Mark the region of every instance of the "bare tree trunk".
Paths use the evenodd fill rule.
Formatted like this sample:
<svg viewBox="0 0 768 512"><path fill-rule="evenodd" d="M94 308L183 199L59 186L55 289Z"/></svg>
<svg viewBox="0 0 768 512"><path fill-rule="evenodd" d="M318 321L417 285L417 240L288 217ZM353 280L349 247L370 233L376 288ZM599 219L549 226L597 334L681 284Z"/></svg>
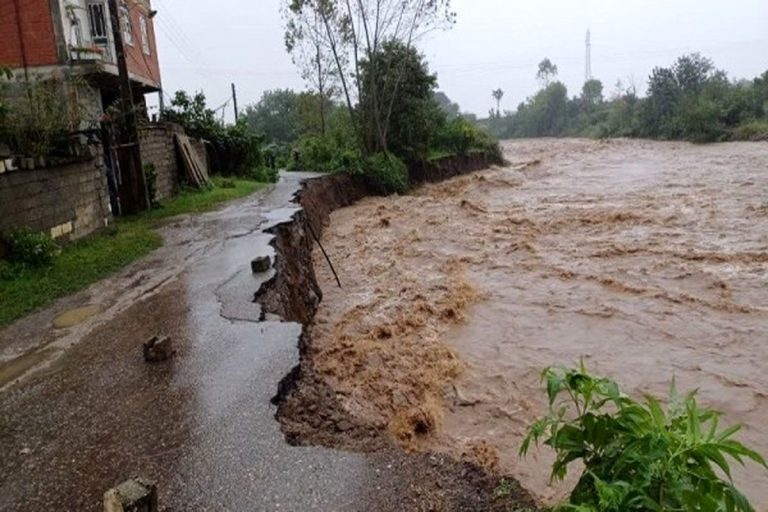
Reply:
<svg viewBox="0 0 768 512"><path fill-rule="evenodd" d="M344 92L347 106L354 129L360 140L361 138L361 133L358 121L356 117L350 94L348 85L344 73L344 69L341 63L338 50L338 46L336 42L327 16L324 11L321 11L321 16L328 36L329 42L334 60L335 61Z"/></svg>
<svg viewBox="0 0 768 512"><path fill-rule="evenodd" d="M373 40L371 37L367 15L361 0L356 0L361 13L361 19L364 31L366 42L366 47L370 68L373 72L373 76L369 77L371 84L371 91L374 122L378 141L378 150L387 152L387 141L386 134L382 127L381 110L381 99L379 95L379 66L378 43L378 35L374 34ZM376 23L378 26L378 19L380 4L381 3L377 2Z"/></svg>
<svg viewBox="0 0 768 512"><path fill-rule="evenodd" d="M363 94L363 89L361 80L360 65L359 46L357 30L355 26L354 17L351 7L350 1L346 0L347 12L349 18L352 35L352 44L355 72L355 76L359 98L358 101L362 105ZM362 128L363 144L366 152L375 152L375 147L370 137L371 120L364 108L360 110L363 117L363 124ZM361 11L361 17L365 17L364 11Z"/></svg>
<svg viewBox="0 0 768 512"><path fill-rule="evenodd" d="M319 104L320 124L320 130L321 136L325 136L326 132L325 109L325 84L323 72L320 45L316 45L317 53L318 77L318 90L320 105Z"/></svg>
<svg viewBox="0 0 768 512"><path fill-rule="evenodd" d="M389 128L392 114L399 87L405 72L405 61L401 66L395 83L395 87L387 109L387 113L384 125L385 129L385 139ZM406 49L409 50L413 42L413 37L417 24L418 15L415 15L413 20L412 20L406 45ZM423 6L425 0L421 0L419 7L415 12L418 13Z"/></svg>

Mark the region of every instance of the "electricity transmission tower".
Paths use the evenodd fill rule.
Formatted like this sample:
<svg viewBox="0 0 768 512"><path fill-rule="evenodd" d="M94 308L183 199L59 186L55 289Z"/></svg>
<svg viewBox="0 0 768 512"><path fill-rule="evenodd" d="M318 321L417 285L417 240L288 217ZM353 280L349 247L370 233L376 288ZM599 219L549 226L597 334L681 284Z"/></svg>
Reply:
<svg viewBox="0 0 768 512"><path fill-rule="evenodd" d="M586 55L585 78L585 82L592 80L592 68L591 51L592 47L591 42L591 33L588 28L586 35Z"/></svg>

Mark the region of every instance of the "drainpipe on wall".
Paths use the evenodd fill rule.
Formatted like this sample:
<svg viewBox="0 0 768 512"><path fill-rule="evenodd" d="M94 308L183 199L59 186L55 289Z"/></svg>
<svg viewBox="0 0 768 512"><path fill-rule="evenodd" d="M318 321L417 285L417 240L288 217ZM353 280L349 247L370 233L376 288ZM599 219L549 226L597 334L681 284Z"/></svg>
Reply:
<svg viewBox="0 0 768 512"><path fill-rule="evenodd" d="M160 83L159 100L159 113L161 117L165 109L165 104L164 91L162 85L162 83Z"/></svg>

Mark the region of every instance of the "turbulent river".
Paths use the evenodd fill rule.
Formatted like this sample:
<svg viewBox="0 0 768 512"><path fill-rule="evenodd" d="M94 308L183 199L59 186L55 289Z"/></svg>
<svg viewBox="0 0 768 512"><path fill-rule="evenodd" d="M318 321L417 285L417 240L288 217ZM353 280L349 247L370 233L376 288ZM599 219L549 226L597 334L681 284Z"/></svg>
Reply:
<svg viewBox="0 0 768 512"><path fill-rule="evenodd" d="M576 365L582 356L590 371L614 378L633 397L648 393L665 396L673 376L681 392L698 388L701 403L726 412L727 421L744 423L740 439L768 456L768 146L765 142L708 145L620 140L602 142L563 139L504 142L508 167L491 169L420 188L409 196L367 199L334 213L323 240L345 286L339 291L319 254L315 263L325 295L313 330L315 363L347 408L360 422L391 430L405 448L444 451L469 458L514 476L545 504L567 495L569 483L548 486L550 453L545 447L522 460L516 455L525 429L547 409L539 373L550 365ZM752 466L735 470L735 480L760 510L768 510L768 472Z"/></svg>

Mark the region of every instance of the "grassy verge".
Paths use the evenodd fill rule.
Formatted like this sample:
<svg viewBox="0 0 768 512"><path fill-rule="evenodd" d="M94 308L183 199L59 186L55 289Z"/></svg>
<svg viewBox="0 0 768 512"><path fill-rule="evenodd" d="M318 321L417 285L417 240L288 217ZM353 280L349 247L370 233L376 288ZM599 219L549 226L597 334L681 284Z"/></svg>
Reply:
<svg viewBox="0 0 768 512"><path fill-rule="evenodd" d="M66 246L50 267L20 269L11 267L0 260L0 327L5 326L28 313L47 305L57 298L76 292L97 281L118 271L139 258L148 254L162 245L162 239L154 229L166 218L185 213L198 213L210 210L224 202L247 196L266 185L248 180L214 178L214 187L204 191L184 191L160 208L135 217L117 220L114 225L104 232Z"/></svg>

